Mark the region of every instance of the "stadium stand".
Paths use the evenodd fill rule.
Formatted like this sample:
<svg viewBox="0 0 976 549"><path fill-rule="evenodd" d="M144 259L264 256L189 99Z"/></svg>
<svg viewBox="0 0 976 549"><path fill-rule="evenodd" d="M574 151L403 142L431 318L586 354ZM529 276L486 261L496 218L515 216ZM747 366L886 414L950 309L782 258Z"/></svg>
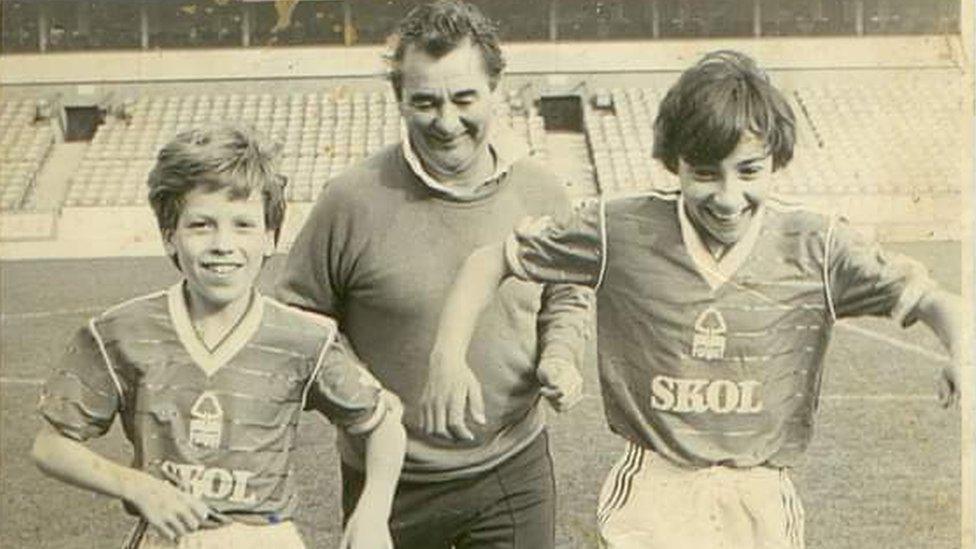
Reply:
<svg viewBox="0 0 976 549"><path fill-rule="evenodd" d="M288 199L295 202L313 202L324 182L347 167L384 146L399 141L400 119L393 93L353 91L340 87L322 93L288 94L205 94L178 96L141 96L127 108L125 117L108 117L96 133L81 165L71 181L65 204L70 207L103 206L128 206L146 204L145 181L158 150L179 131L202 123L236 119L249 123L282 143L282 170L289 176ZM546 142L542 119L533 105L522 102L517 95L512 94L500 104L500 112L517 133L524 138L532 153L546 157Z"/></svg>
<svg viewBox="0 0 976 549"><path fill-rule="evenodd" d="M883 83L859 81L840 83L828 81L805 84L787 92L797 117L798 151L789 168L777 177L777 191L784 195L815 196L860 195L864 197L896 195L902 196L960 194L961 166L955 152L960 150L958 139L964 123L962 97L958 88L943 85L938 78L893 78ZM585 111L586 128L601 192L608 195L654 189L663 190L673 187L676 182L651 155L656 110L665 90L633 87L596 90Z"/></svg>
<svg viewBox="0 0 976 549"><path fill-rule="evenodd" d="M667 175L664 169L651 156L653 144L653 123L657 113L657 106L664 92L651 88L615 88L611 90L598 89L584 108L584 120L600 192L605 195L624 194L635 191L652 189L661 190L673 186L674 178Z"/></svg>
<svg viewBox="0 0 976 549"><path fill-rule="evenodd" d="M25 100L0 101L0 210L9 211L30 210L34 207L33 193L35 181L40 169L54 142L54 135L47 120L35 121L37 102Z"/></svg>

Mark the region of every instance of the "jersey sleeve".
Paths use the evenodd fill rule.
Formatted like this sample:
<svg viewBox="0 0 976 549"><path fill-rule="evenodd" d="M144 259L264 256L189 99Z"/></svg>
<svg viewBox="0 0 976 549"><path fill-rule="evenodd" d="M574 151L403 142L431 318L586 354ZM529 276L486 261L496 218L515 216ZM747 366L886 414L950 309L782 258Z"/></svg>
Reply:
<svg viewBox="0 0 976 549"><path fill-rule="evenodd" d="M517 278L540 283L566 283L597 287L602 273L605 244L603 236L602 201L591 201L578 210L557 218L547 216L523 220L505 243L505 254L509 269Z"/></svg>
<svg viewBox="0 0 976 549"><path fill-rule="evenodd" d="M38 408L43 417L61 434L74 440L83 441L102 435L110 428L121 402L117 387L109 370L110 366L103 356L96 339L89 328L85 327L79 330L71 340L55 371L42 388Z"/></svg>
<svg viewBox="0 0 976 549"><path fill-rule="evenodd" d="M386 411L386 405L381 397L382 389L379 383L368 371L355 354L345 337L336 332L320 355L319 362L313 378L310 382L307 406L323 413L333 424L354 434L363 434L373 429L382 419Z"/></svg>
<svg viewBox="0 0 976 549"><path fill-rule="evenodd" d="M888 316L906 327L915 322L914 310L921 297L936 287L923 265L907 256L883 250L878 244L853 231L845 221L834 223L828 242L828 286L836 317L840 318L856 316Z"/></svg>

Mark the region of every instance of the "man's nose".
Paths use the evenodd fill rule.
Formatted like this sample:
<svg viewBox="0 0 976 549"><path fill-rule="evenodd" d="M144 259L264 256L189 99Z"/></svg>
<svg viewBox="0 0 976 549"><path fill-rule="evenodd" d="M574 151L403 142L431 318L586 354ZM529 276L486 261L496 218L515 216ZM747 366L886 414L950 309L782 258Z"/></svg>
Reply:
<svg viewBox="0 0 976 549"><path fill-rule="evenodd" d="M434 121L435 127L438 132L448 136L452 136L461 132L462 124L460 114L456 106L449 102L446 102L439 107L437 115Z"/></svg>

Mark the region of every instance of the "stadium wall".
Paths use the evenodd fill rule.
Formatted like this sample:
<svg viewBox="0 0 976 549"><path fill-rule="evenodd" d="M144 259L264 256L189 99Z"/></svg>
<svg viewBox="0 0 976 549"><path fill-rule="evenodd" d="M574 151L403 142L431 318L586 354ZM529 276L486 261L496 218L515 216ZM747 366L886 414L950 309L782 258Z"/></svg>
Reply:
<svg viewBox="0 0 976 549"><path fill-rule="evenodd" d="M969 64L960 35L947 36L723 39L707 40L665 40L638 42L517 43L506 46L509 74L579 74L680 71L706 51L723 48L739 49L755 56L770 70L963 67ZM180 82L230 80L351 78L374 78L385 73L382 47L297 47L206 50L174 50L139 52L58 53L0 56L0 86L27 86L67 84L102 84L144 82Z"/></svg>

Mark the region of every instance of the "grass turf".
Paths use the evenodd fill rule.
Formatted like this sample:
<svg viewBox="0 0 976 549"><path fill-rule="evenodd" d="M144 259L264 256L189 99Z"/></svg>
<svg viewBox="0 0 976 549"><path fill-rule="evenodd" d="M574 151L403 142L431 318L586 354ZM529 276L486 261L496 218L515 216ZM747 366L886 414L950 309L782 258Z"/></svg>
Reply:
<svg viewBox="0 0 976 549"><path fill-rule="evenodd" d="M941 410L932 398L938 364L929 357L839 327L828 355L816 437L793 477L806 508L806 542L810 549L958 547L960 516L960 414ZM41 422L34 411L38 387L33 380L45 378L68 336L99 308L163 287L175 281L178 275L165 258L62 261L0 262L0 302L3 308L0 357L0 501L0 546L16 548L117 547L133 522L114 501L67 486L43 476L29 461L30 442ZM566 415L551 417L551 441L557 476L558 510L557 542L560 547L595 547L594 511L600 484L623 444L605 428L593 361L585 369L587 399ZM295 461L303 503L296 521L310 547L334 547L339 539L338 461L333 447L333 428L308 413L302 419ZM893 247L922 259L945 287L955 290L959 285L959 244L924 244ZM859 320L856 326L936 352L940 344L923 327L902 331L885 321ZM117 426L93 447L114 459L128 460L128 448ZM282 258L273 259L262 278L262 287L269 289Z"/></svg>

